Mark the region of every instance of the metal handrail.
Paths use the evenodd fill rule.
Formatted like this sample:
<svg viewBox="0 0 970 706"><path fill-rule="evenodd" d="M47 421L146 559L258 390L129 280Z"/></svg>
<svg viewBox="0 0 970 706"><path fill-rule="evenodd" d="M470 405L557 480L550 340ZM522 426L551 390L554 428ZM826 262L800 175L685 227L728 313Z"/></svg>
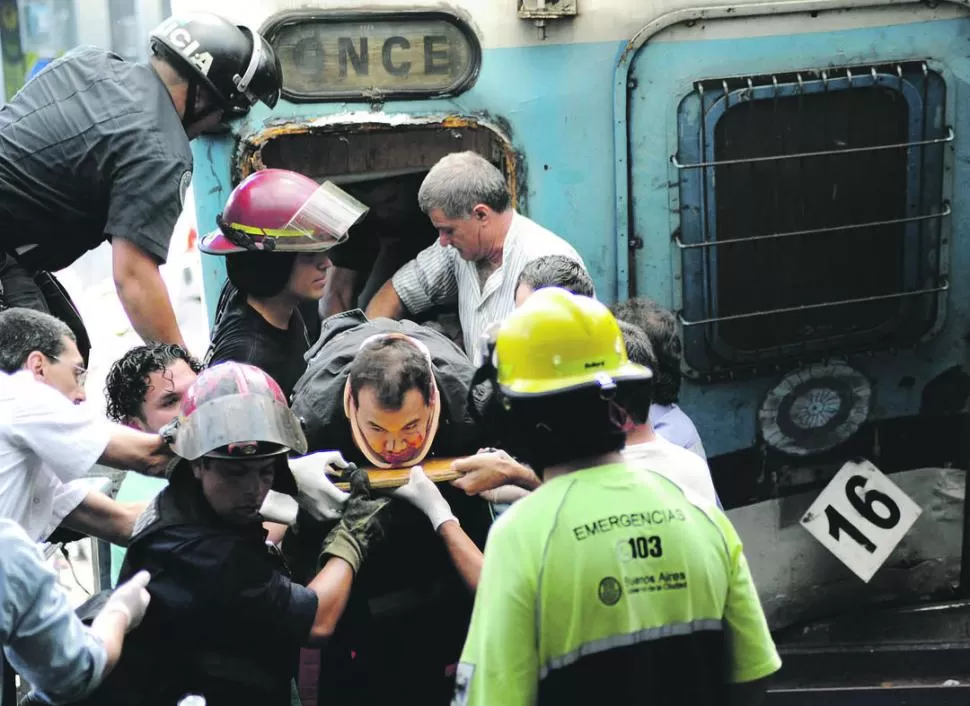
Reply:
<svg viewBox="0 0 970 706"><path fill-rule="evenodd" d="M695 243L684 243L681 239L679 234L675 236L674 241L678 248L682 250L697 248L717 247L735 244L743 244L758 241L784 238L798 236L804 236L862 229L881 226L903 224L931 220L946 217L952 214L952 209L949 202L943 202L941 212L915 216L828 227L754 236Z"/></svg>
<svg viewBox="0 0 970 706"><path fill-rule="evenodd" d="M729 321L754 318L825 308L917 296L946 291L949 289L949 281L943 278L941 286L912 291L840 300L836 301L767 310L717 317L694 321L685 320L682 314L678 315L681 325L685 327L714 324Z"/></svg>
<svg viewBox="0 0 970 706"><path fill-rule="evenodd" d="M828 150L758 157L744 158L684 164L679 162L676 155L672 155L670 159L672 164L679 170L765 162L792 159L799 159L831 155L848 154L906 148L952 142L955 138L953 127L948 127L946 137L927 140L852 148L837 150Z"/></svg>

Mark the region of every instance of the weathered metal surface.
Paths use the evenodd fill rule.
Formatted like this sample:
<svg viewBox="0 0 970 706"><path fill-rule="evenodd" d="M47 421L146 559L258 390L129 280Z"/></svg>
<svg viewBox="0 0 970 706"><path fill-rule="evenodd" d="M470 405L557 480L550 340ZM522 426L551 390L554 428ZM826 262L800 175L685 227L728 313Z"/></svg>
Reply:
<svg viewBox="0 0 970 706"><path fill-rule="evenodd" d="M960 565L965 474L963 470L933 468L893 473L892 480L923 509L922 515L869 584L864 584L797 523L818 493L813 491L733 509L727 512L741 536L752 574L772 630L811 620L825 618L873 604L926 599L932 596L954 594L958 580Z"/></svg>
<svg viewBox="0 0 970 706"><path fill-rule="evenodd" d="M336 139L347 145L345 152L350 154L349 140L354 139L354 152L364 155L368 154L366 142L369 136L378 136L382 134L398 134L419 144L423 141L420 134L440 129L442 135L469 136L468 145L461 145L465 149L485 149L486 153L494 153L508 177L513 200L518 208L522 205L519 186L524 168L521 158L514 148L507 128L484 117L476 117L452 114L419 117L407 115L357 111L333 114L321 117L274 122L263 128L240 134L233 167L234 180L239 181L255 171L267 167L262 151L275 140L289 136L312 136L323 140ZM429 169L439 157L453 150L440 149L422 155L422 166ZM397 162L406 155L396 155ZM317 171L322 165L315 165Z"/></svg>

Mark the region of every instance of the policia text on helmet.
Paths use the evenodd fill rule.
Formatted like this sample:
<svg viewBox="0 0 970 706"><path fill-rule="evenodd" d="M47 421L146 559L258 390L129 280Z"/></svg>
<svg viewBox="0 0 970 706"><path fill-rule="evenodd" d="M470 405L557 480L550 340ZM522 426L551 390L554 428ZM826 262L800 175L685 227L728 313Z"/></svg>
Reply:
<svg viewBox="0 0 970 706"><path fill-rule="evenodd" d="M282 68L274 50L262 36L245 26L237 26L216 15L201 13L168 18L151 33L151 53L172 67L188 84L182 124L191 138L222 118L237 117L246 113L259 100L272 109L279 99L282 81ZM205 121L218 112L219 117Z"/></svg>
<svg viewBox="0 0 970 706"><path fill-rule="evenodd" d="M629 362L621 332L614 317L605 306L591 298L574 295L560 288L544 288L532 295L524 304L486 334L486 359L476 375L477 380L491 379L493 396L483 419L494 439L510 453L531 466L541 477L543 469L559 464L576 462L623 449L629 416L625 409L649 409L652 393L652 371Z"/></svg>

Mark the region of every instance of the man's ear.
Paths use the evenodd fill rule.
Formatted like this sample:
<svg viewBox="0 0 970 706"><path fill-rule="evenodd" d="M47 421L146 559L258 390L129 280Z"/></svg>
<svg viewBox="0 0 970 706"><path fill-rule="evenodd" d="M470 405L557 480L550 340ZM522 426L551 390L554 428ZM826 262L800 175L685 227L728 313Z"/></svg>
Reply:
<svg viewBox="0 0 970 706"><path fill-rule="evenodd" d="M352 397L349 375L344 387L343 400L343 406L345 418L350 419L352 415L351 405Z"/></svg>
<svg viewBox="0 0 970 706"><path fill-rule="evenodd" d="M45 378L45 373L47 358L44 354L39 351L32 351L28 356L24 364L23 368L30 371L35 377L41 378Z"/></svg>
<svg viewBox="0 0 970 706"><path fill-rule="evenodd" d="M194 476L197 480L201 481L202 465L205 462L201 460L191 462L191 466L192 472Z"/></svg>
<svg viewBox="0 0 970 706"><path fill-rule="evenodd" d="M477 220L482 221L487 221L490 215L491 211L489 207L484 204L478 204L472 208L473 217Z"/></svg>

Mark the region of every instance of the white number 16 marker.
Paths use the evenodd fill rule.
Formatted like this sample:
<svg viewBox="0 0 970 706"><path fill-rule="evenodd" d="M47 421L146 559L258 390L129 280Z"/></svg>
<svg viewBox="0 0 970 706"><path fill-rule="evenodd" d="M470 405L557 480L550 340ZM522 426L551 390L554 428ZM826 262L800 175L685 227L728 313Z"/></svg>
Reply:
<svg viewBox="0 0 970 706"><path fill-rule="evenodd" d="M868 582L909 530L921 513L921 508L884 474L868 461L859 463L847 462L817 498L802 518L801 523L812 535L864 581Z"/></svg>

